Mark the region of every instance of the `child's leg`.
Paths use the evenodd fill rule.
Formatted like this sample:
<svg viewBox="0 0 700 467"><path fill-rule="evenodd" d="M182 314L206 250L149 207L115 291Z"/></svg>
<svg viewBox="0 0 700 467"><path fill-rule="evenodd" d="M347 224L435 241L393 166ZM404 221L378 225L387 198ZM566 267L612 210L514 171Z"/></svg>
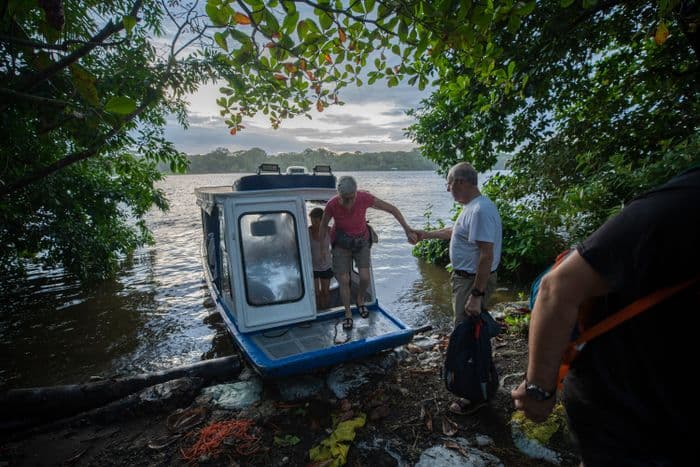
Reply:
<svg viewBox="0 0 700 467"><path fill-rule="evenodd" d="M330 304L330 279L326 279L322 278L320 281L321 299L323 308L328 308Z"/></svg>
<svg viewBox="0 0 700 467"><path fill-rule="evenodd" d="M322 279L318 278L314 278L314 286L317 308L322 308Z"/></svg>

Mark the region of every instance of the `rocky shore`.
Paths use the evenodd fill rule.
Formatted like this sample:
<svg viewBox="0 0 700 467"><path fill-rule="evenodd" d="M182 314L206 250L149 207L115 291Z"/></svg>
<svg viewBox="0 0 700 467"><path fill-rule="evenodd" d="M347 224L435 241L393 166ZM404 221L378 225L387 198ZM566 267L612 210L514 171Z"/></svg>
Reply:
<svg viewBox="0 0 700 467"><path fill-rule="evenodd" d="M201 378L186 376L155 385L129 396L133 402L99 414L99 409L26 431L5 431L0 440L0 466L31 465L144 465L339 466L483 466L578 465L578 461L561 412L545 425L533 426L514 414L510 390L522 380L527 359L526 317L519 302L496 305L491 312L503 323L508 323L508 330L493 340L494 356L502 384L495 398L486 406L468 415L454 415L447 409L453 399L442 383L440 372L448 338L445 330L418 337L410 344L367 360L343 365L326 372L273 382L261 380L247 368L233 381L215 382L205 386Z"/></svg>

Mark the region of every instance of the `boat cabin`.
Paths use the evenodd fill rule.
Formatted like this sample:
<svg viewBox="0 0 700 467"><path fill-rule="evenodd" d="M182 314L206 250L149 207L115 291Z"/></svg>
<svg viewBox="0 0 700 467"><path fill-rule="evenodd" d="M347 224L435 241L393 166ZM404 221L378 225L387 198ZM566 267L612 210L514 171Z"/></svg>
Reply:
<svg viewBox="0 0 700 467"><path fill-rule="evenodd" d="M234 316L241 332L265 329L315 319L319 311L316 303L308 226L308 212L315 206L324 206L326 201L335 195L335 178L329 168L315 167L313 174L281 175L274 164L263 164L256 175L239 179L233 187L213 187L197 189L198 203L202 209L207 266L222 300ZM374 289L373 284L369 289L368 301L373 303Z"/></svg>

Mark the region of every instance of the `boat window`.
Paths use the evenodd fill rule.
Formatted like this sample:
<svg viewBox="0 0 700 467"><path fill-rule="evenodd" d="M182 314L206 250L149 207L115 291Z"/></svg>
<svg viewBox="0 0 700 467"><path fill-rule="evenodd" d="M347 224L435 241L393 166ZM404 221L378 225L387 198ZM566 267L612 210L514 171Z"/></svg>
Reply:
<svg viewBox="0 0 700 467"><path fill-rule="evenodd" d="M247 302L253 306L261 306L301 300L304 292L296 227L294 216L289 212L268 212L264 213L246 213L239 218L239 227Z"/></svg>
<svg viewBox="0 0 700 467"><path fill-rule="evenodd" d="M225 234L220 234L221 269L221 295L225 297L232 297L232 292L230 284L228 254L225 243ZM225 233L226 231L225 226L224 211L220 210L219 220L220 222L220 233Z"/></svg>
<svg viewBox="0 0 700 467"><path fill-rule="evenodd" d="M203 229L205 240L206 254L206 262L212 278L212 280L219 289L220 287L219 265L218 256L219 232L218 210L215 207L210 214L203 210L202 209Z"/></svg>
<svg viewBox="0 0 700 467"><path fill-rule="evenodd" d="M260 221L255 221L250 224L251 228L251 235L256 237L269 236L274 236L276 233L276 229L275 222L271 220L264 220Z"/></svg>

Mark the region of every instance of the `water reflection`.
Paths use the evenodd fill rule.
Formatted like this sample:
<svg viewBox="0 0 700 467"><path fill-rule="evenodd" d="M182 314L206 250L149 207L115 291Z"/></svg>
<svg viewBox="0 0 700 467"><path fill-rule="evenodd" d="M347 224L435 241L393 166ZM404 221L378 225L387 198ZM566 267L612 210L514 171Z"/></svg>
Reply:
<svg viewBox="0 0 700 467"><path fill-rule="evenodd" d="M123 285L117 280L103 282L97 287L86 290L67 288L68 294L55 293L55 287L47 287L53 294L45 292L31 296L32 300L18 293L4 293L2 299L6 305L0 314L0 369L1 386L38 385L50 383L68 383L83 379L87 375L103 374L113 368L112 361L137 349L143 337L142 330L155 307L154 290L126 292Z"/></svg>
<svg viewBox="0 0 700 467"><path fill-rule="evenodd" d="M418 303L422 304L426 322L432 323L436 330L444 330L449 329L453 320L453 315L451 303L451 288L449 274L444 267L438 266L421 261L417 261L417 265L420 275L420 279L413 282L410 287L408 293L400 300L404 303Z"/></svg>

